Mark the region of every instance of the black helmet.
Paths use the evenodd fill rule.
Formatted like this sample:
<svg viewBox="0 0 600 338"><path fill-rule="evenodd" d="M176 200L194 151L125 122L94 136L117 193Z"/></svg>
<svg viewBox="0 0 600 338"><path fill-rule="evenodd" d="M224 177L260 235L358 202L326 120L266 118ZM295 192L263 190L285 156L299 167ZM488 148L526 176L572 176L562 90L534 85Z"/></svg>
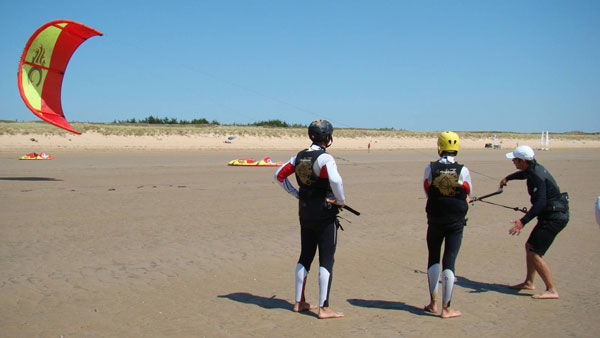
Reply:
<svg viewBox="0 0 600 338"><path fill-rule="evenodd" d="M308 129L308 133L309 137L312 141L316 143L323 142L328 142L327 146L330 146L333 140L332 135L333 131L333 127L329 121L325 120L316 120L311 123Z"/></svg>

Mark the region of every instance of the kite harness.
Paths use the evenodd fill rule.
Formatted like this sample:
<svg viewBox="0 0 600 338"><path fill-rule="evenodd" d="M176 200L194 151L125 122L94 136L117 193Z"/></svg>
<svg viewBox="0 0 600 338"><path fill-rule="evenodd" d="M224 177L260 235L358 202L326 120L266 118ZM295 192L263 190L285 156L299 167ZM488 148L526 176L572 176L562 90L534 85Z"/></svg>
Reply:
<svg viewBox="0 0 600 338"><path fill-rule="evenodd" d="M339 219L341 218L349 223L353 223L351 221L337 214L335 222L337 227L344 231L344 229L341 224ZM343 209L345 209L357 216L360 216L360 212L347 205L345 205L344 204ZM329 203L328 208L332 208L334 205L335 204Z"/></svg>

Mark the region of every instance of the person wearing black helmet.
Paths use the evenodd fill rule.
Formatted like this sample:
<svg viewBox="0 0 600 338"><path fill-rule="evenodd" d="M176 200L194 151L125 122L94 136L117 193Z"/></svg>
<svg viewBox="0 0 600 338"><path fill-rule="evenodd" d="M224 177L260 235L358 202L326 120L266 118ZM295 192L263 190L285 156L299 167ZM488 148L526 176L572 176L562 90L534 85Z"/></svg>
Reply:
<svg viewBox="0 0 600 338"><path fill-rule="evenodd" d="M441 133L438 139L438 150L439 160L431 163L426 167L424 175L424 189L427 196L426 208L428 227L426 236L428 251L428 268L427 272L430 295L430 303L425 306L425 311L434 314L438 314L438 302L437 298L440 272L442 276L442 301L441 318L449 318L461 316L461 312L450 307L455 276L455 263L461 244L472 186L469 170L455 161L459 148L459 137L455 132L446 131ZM442 263L440 268L441 245L445 241Z"/></svg>
<svg viewBox="0 0 600 338"><path fill-rule="evenodd" d="M344 191L341 178L334 158L325 151L333 142L333 127L327 120L318 120L311 123L308 129L308 134L313 144L308 148L301 151L278 169L275 174L275 178L282 188L295 197L299 199L299 216L301 235L301 250L300 257L295 270L295 303L293 308L295 312L305 311L318 308L309 304L305 299L305 287L308 273L318 246L319 252L319 305L318 317L322 319L344 317L342 313L335 312L329 306L329 295L331 286L335 249L336 251L338 222L336 216L345 203ZM295 188L287 178L294 173L299 189Z"/></svg>

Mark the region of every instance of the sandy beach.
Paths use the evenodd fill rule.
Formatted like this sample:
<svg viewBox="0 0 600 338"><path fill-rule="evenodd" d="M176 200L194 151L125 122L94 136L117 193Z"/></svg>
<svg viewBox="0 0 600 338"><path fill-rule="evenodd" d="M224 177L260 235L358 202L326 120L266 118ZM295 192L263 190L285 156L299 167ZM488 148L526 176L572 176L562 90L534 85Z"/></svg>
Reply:
<svg viewBox="0 0 600 338"><path fill-rule="evenodd" d="M115 135L106 135L96 132L87 132L80 135L70 134L55 135L39 134L16 135L4 134L0 135L0 149L7 150L27 150L40 152L55 150L164 150L251 150L255 149L294 150L306 147L307 137L290 136L278 137L246 135L232 135L231 141L227 136L214 134L162 135L125 136ZM339 137L334 134L334 145L332 149L345 150L367 150L370 143L372 150L423 149L436 149L437 136L433 137L388 137L384 136L368 137ZM520 144L529 144L535 149L541 147L539 136L527 137L528 133L519 138L499 138L495 141L491 137L486 139L478 138L461 138L461 149L483 149L486 143L495 144L504 149L513 149ZM600 148L600 139L593 137L582 138L578 140L557 138L553 135L550 144L550 149L579 148Z"/></svg>
<svg viewBox="0 0 600 338"><path fill-rule="evenodd" d="M597 318L600 307L600 285L595 281L600 274L600 229L595 221L593 205L600 192L600 178L596 173L600 165L599 144L551 141L551 151L537 151L537 159L552 172L562 190L571 195L571 221L546 254L561 299L555 300L532 300L530 292L515 292L506 286L523 281L525 272L524 244L535 223L530 223L519 237L509 236L510 221L522 215L512 210L476 203L470 207L469 220L456 266L457 280L452 305L464 313L460 318L445 320L426 314L421 308L428 302L425 205L422 183L423 168L437 157L434 140L336 139L329 151L336 157L349 205L362 212L360 217L344 212L338 244L330 305L347 316L339 320L318 320L314 312L292 313L294 271L300 247L297 202L273 181L274 168L243 168L226 166L229 159L270 156L275 161L285 161L308 143L299 137L286 139L239 137L225 144L226 137L106 137L89 132L80 136L0 135L0 337L293 337L306 336L361 337L481 337L600 337ZM537 147L540 139L504 141L501 150L483 149L482 141L463 140L458 160L471 168L475 196L493 192L501 178L516 169L503 155L519 142ZM510 206L530 207L525 182L513 182L493 201ZM318 267L315 261L307 281L307 301L318 302ZM52 153L54 161L18 161L19 157L30 151ZM538 276L538 291L544 287Z"/></svg>

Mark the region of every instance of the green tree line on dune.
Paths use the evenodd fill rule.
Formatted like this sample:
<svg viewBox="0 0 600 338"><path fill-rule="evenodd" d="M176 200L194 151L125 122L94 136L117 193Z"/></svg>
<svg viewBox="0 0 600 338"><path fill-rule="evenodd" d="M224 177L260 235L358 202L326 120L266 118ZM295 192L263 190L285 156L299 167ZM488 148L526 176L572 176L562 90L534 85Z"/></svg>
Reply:
<svg viewBox="0 0 600 338"><path fill-rule="evenodd" d="M276 119L277 120L272 120L255 122L249 125L255 126L268 127L294 128L304 128L308 126L304 125L295 123L293 124L288 124L287 122Z"/></svg>
<svg viewBox="0 0 600 338"><path fill-rule="evenodd" d="M151 115L143 119L138 120L134 118L125 120L114 120L113 124L149 124L172 125L221 125L218 121L214 120L209 122L206 118L187 120L179 120L176 118L168 118L170 117L159 118ZM266 127L293 128L305 128L305 125L295 123L291 124L277 119L255 122L247 124L234 124L237 125L242 125Z"/></svg>
<svg viewBox="0 0 600 338"><path fill-rule="evenodd" d="M118 124L164 124L173 125L177 124L182 125L209 125L207 124L216 125L221 125L218 121L214 120L210 122L204 118L188 120L179 120L176 118L168 118L170 117L160 118L151 115L145 118L137 120L134 118L126 120L114 120L113 123Z"/></svg>

